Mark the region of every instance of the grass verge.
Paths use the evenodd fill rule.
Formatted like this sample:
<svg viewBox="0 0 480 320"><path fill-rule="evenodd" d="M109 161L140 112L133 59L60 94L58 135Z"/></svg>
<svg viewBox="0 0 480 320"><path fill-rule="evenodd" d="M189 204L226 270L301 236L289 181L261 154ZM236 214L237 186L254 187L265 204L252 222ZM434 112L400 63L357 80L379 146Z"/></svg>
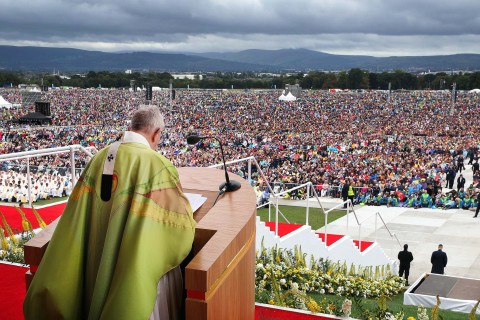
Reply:
<svg viewBox="0 0 480 320"><path fill-rule="evenodd" d="M305 224L306 222L306 207L289 206L283 205L279 207L279 211L283 213L290 223ZM309 224L313 230L317 230L325 225L325 215L321 209L317 208L309 208ZM343 210L332 210L328 215L328 223L336 220L342 217L347 213ZM257 209L257 214L262 221L269 221L269 211L268 207L264 208ZM275 221L275 207L271 206L270 212L271 216L271 221ZM279 222L287 222L283 217L279 214Z"/></svg>

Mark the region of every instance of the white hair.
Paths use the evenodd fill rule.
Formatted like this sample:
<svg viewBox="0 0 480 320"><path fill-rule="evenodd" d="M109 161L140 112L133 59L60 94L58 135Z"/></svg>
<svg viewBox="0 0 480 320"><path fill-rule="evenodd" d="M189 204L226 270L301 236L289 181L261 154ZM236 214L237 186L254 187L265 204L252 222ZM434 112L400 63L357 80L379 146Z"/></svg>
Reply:
<svg viewBox="0 0 480 320"><path fill-rule="evenodd" d="M147 105L145 106L141 106L133 115L131 120L130 125L132 131L142 131L149 132L155 130L159 128L163 130L165 126L164 123L164 118L158 107L153 105Z"/></svg>

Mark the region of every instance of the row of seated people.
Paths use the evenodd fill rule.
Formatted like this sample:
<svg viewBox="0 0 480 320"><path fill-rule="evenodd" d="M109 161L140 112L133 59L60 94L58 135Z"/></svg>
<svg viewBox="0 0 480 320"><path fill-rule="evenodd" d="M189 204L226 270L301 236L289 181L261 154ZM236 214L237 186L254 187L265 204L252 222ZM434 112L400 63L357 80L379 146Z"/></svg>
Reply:
<svg viewBox="0 0 480 320"><path fill-rule="evenodd" d="M458 192L454 190L447 193L439 193L434 196L429 195L426 190L414 192L408 196L401 192L381 193L375 196L369 192L363 193L359 193L354 199L354 204L380 206L384 205L388 207L400 207L423 208L434 208L451 209L460 208L466 210L476 208L478 205L479 190L474 191L468 190L466 192L461 188Z"/></svg>
<svg viewBox="0 0 480 320"><path fill-rule="evenodd" d="M31 189L30 194L32 197L32 202L44 199L44 200L56 197L62 197L69 196L73 188L72 180L68 176L33 174L31 177ZM29 203L28 182L26 174L9 171L10 172L0 171L0 201Z"/></svg>

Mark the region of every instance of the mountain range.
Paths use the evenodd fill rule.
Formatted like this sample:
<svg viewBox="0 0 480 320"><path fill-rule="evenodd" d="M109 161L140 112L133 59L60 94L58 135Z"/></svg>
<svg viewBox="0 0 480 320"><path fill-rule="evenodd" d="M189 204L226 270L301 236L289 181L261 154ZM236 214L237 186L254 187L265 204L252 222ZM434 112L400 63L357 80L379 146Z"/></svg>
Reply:
<svg viewBox="0 0 480 320"><path fill-rule="evenodd" d="M280 71L308 71L312 70L327 71L348 70L352 68L359 68L376 72L396 70L400 69L411 72L420 71L473 70L480 70L480 54L464 54L429 56L403 56L381 57L358 55L338 55L304 49L258 50L254 49L228 53L211 52L207 53L174 53L152 52L130 52L114 53L66 48L0 46L0 69L20 71L44 71L59 70L66 72L99 71L103 70L112 71L122 71L128 69L139 71L195 72L236 71L263 71L267 72Z"/></svg>

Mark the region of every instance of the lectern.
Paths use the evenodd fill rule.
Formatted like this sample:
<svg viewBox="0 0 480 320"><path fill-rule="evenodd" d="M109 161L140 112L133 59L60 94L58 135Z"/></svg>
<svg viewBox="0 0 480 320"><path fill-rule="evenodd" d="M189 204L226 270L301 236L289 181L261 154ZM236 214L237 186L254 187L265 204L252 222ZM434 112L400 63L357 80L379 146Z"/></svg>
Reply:
<svg viewBox="0 0 480 320"><path fill-rule="evenodd" d="M256 197L252 187L241 177L235 176L235 180L241 181L242 186L240 190L223 194L213 207L214 202L218 194L218 187L224 180L224 172L219 169L190 167L178 169L184 192L196 193L207 197L207 201L193 214L197 224L193 246L191 253L184 263L186 297L185 306L186 319L253 319L255 304L254 298L255 276L255 233ZM25 245L25 262L31 266L26 275L26 282L28 286L36 270L47 247L56 225L56 220Z"/></svg>

